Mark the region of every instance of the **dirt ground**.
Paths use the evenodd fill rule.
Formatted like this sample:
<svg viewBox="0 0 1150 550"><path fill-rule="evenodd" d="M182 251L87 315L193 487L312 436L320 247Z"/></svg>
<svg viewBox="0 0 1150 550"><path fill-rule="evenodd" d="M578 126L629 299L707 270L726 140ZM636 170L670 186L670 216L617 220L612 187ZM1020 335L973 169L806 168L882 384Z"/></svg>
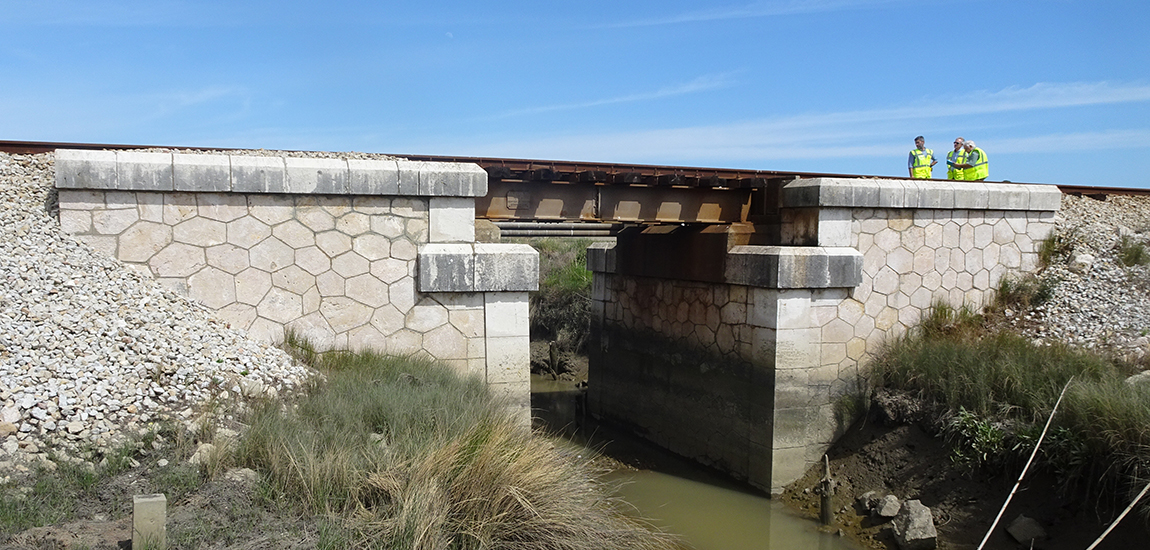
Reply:
<svg viewBox="0 0 1150 550"><path fill-rule="evenodd" d="M885 422L873 415L855 426L828 452L831 476L839 484L831 502L836 528L866 548L897 549L889 522L870 517L857 502L858 497L869 491L896 495L900 500L917 499L932 510L939 536L938 549L976 549L1001 508L1017 479L1017 473L994 477L970 473L954 465L944 441L917 424ZM1059 495L1050 479L1040 474L1032 478L1029 473L985 547L989 550L1031 548L1017 542L1006 533L1005 527L1021 515L1038 520L1049 536L1034 542L1033 548L1047 550L1085 550L1107 528L1108 521L1118 513L1099 509L1098 503L1069 499ZM813 518L819 517L820 496L814 491L824 474L824 466L820 464L790 486L780 498L790 506ZM1132 512L1097 548L1119 550L1150 548L1150 530L1142 517ZM1129 502L1121 502L1118 512Z"/></svg>

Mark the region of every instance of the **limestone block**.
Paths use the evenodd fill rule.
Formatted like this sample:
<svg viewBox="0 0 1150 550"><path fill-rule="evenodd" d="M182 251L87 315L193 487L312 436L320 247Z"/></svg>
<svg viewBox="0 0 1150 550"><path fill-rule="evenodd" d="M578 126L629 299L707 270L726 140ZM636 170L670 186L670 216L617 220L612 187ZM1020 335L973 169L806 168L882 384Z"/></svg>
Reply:
<svg viewBox="0 0 1150 550"><path fill-rule="evenodd" d="M392 305L386 305L376 309L372 316L370 323L374 327L382 334L386 336L397 332L404 328L405 324L405 315Z"/></svg>
<svg viewBox="0 0 1150 550"><path fill-rule="evenodd" d="M770 489L773 494L780 494L784 486L800 478L806 471L808 464L806 460L807 451L805 447L773 448L769 447L771 460L770 479Z"/></svg>
<svg viewBox="0 0 1150 550"><path fill-rule="evenodd" d="M350 236L357 236L370 231L370 217L363 213L351 211L344 214L336 220L336 230Z"/></svg>
<svg viewBox="0 0 1150 550"><path fill-rule="evenodd" d="M271 226L275 226L291 219L294 215L294 198L286 195L248 195L247 198L249 214L260 221Z"/></svg>
<svg viewBox="0 0 1150 550"><path fill-rule="evenodd" d="M914 267L914 256L906 249L900 247L891 252L887 258L887 265L897 273L903 274L912 272Z"/></svg>
<svg viewBox="0 0 1150 550"><path fill-rule="evenodd" d="M349 191L349 174L347 161L343 159L284 157L286 176L286 188L284 192L298 194L335 194L346 195Z"/></svg>
<svg viewBox="0 0 1150 550"><path fill-rule="evenodd" d="M389 258L391 242L386 238L378 234L370 233L355 237L352 242L352 249L369 261L375 261Z"/></svg>
<svg viewBox="0 0 1150 550"><path fill-rule="evenodd" d="M438 359L443 360L466 360L468 356L468 339L460 331L450 324L445 324L427 332L423 336L423 349ZM465 362L462 370L467 370Z"/></svg>
<svg viewBox="0 0 1150 550"><path fill-rule="evenodd" d="M346 278L350 278L370 272L370 264L365 258L354 252L346 252L332 260L332 270Z"/></svg>
<svg viewBox="0 0 1150 550"><path fill-rule="evenodd" d="M405 223L403 218L389 215L378 214L371 217L371 230L376 233L390 239L394 239L403 235L405 230Z"/></svg>
<svg viewBox="0 0 1150 550"><path fill-rule="evenodd" d="M201 248L182 243L172 243L151 258L148 262L154 274L158 277L187 277L198 271L206 265L205 251Z"/></svg>
<svg viewBox="0 0 1150 550"><path fill-rule="evenodd" d="M588 247L586 253L587 262L586 267L589 271L609 273L614 273L616 269L616 262L615 243L611 242L595 242Z"/></svg>
<svg viewBox="0 0 1150 550"><path fill-rule="evenodd" d="M802 369L809 368L819 365L821 361L820 339L820 328L805 328L803 329L776 329L775 334L775 363L776 369Z"/></svg>
<svg viewBox="0 0 1150 550"><path fill-rule="evenodd" d="M166 546L166 498L164 494L145 494L133 496L132 548L163 550Z"/></svg>
<svg viewBox="0 0 1150 550"><path fill-rule="evenodd" d="M429 200L428 238L430 242L465 242L469 243L475 241L475 199L468 197L464 198L452 197L434 197Z"/></svg>
<svg viewBox="0 0 1150 550"><path fill-rule="evenodd" d="M204 247L210 247L225 243L227 239L227 226L222 222L217 221L202 217L195 217L176 225L173 229L173 239L178 242Z"/></svg>
<svg viewBox="0 0 1150 550"><path fill-rule="evenodd" d="M903 184L903 195L901 208L916 208L922 202L921 198L925 191L926 180L915 180L902 180L899 182Z"/></svg>
<svg viewBox="0 0 1150 550"><path fill-rule="evenodd" d="M293 264L272 273L272 285L302 296L307 290L315 285L315 277L298 266Z"/></svg>
<svg viewBox="0 0 1150 550"><path fill-rule="evenodd" d="M919 182L920 192L917 207L923 209L943 209L948 210L954 208L955 200L955 193L953 185L949 182L923 180Z"/></svg>
<svg viewBox="0 0 1150 550"><path fill-rule="evenodd" d="M118 237L118 259L125 262L145 262L149 260L172 242L172 229L166 225L148 222L138 222Z"/></svg>
<svg viewBox="0 0 1150 550"><path fill-rule="evenodd" d="M162 222L168 225L173 226L194 217L198 214L198 209L196 195L189 193L168 193L164 194L163 217Z"/></svg>
<svg viewBox="0 0 1150 550"><path fill-rule="evenodd" d="M302 316L302 296L283 289L272 287L265 295L257 307L257 311L260 317L283 324Z"/></svg>
<svg viewBox="0 0 1150 550"><path fill-rule="evenodd" d="M518 336L501 336L497 337L488 335L487 340L487 369L486 380L488 384L510 383L521 382L529 379L530 353L530 344L528 335Z"/></svg>
<svg viewBox="0 0 1150 550"><path fill-rule="evenodd" d="M844 209L827 208L819 210L818 233L818 246L851 247L852 229L852 215L850 210Z"/></svg>
<svg viewBox="0 0 1150 550"><path fill-rule="evenodd" d="M317 233L329 231L335 229L335 217L329 212L320 206L313 204L301 204L296 211L296 218L313 231Z"/></svg>
<svg viewBox="0 0 1150 550"><path fill-rule="evenodd" d="M287 193L286 167L284 158L240 155L229 155L232 191L238 193Z"/></svg>
<svg viewBox="0 0 1150 550"><path fill-rule="evenodd" d="M231 167L229 155L209 155L174 153L172 157L174 187L175 191L200 192L231 192Z"/></svg>
<svg viewBox="0 0 1150 550"><path fill-rule="evenodd" d="M418 256L419 288L420 292L470 292L475 290L475 259L473 245L463 244L433 243L420 246Z"/></svg>
<svg viewBox="0 0 1150 550"><path fill-rule="evenodd" d="M350 298L371 307L376 308L388 303L388 288L386 284L369 274L365 274L350 278L346 282L346 295Z"/></svg>
<svg viewBox="0 0 1150 550"><path fill-rule="evenodd" d="M60 189L116 189L118 184L117 176L116 153L112 151L86 151L80 150L58 149L55 153L56 187Z"/></svg>
<svg viewBox="0 0 1150 550"><path fill-rule="evenodd" d="M473 247L475 252L474 267L474 279L475 291L489 292L498 291L536 291L539 287L539 266L538 253L528 245L520 244L505 244L477 243Z"/></svg>
<svg viewBox="0 0 1150 550"><path fill-rule="evenodd" d="M955 203L954 207L957 209L965 209L984 210L990 207L990 196L987 184L980 182L954 182Z"/></svg>
<svg viewBox="0 0 1150 550"><path fill-rule="evenodd" d="M485 331L488 337L525 337L529 335L529 319L528 296L526 292L494 292L485 294Z"/></svg>
<svg viewBox="0 0 1150 550"><path fill-rule="evenodd" d="M194 195L198 206L198 214L203 217L223 222L229 222L244 217L248 212L247 198L243 195L228 193L198 193Z"/></svg>
<svg viewBox="0 0 1150 550"><path fill-rule="evenodd" d="M266 224L252 216L246 216L226 223L227 233L227 241L241 248L247 249L257 244L272 234L272 229Z"/></svg>
<svg viewBox="0 0 1150 550"><path fill-rule="evenodd" d="M214 314L216 317L228 324L230 328L235 328L243 330L247 330L256 318L256 310L254 306L238 303L233 303L223 308L218 310Z"/></svg>
<svg viewBox="0 0 1150 550"><path fill-rule="evenodd" d="M339 346L337 334L329 324L326 318L319 312L314 312L303 316L289 323L287 327L310 342L319 350L333 349Z"/></svg>
<svg viewBox="0 0 1150 550"><path fill-rule="evenodd" d="M312 230L295 220L290 220L275 226L272 230L272 234L292 248L299 249L312 246L316 244L316 235Z"/></svg>
<svg viewBox="0 0 1150 550"><path fill-rule="evenodd" d="M67 234L89 233L92 229L92 212L85 210L80 210L66 209L67 203L61 200L61 208L59 212L59 219L62 231Z"/></svg>
<svg viewBox="0 0 1150 550"><path fill-rule="evenodd" d="M1027 188L1029 192L1029 210L1034 211L1042 211L1057 212L1060 208L1062 193L1055 185L1028 185Z"/></svg>
<svg viewBox="0 0 1150 550"><path fill-rule="evenodd" d="M321 302L320 311L332 329L338 333L346 332L352 329L369 323L373 313L373 309L346 297L325 297Z"/></svg>
<svg viewBox="0 0 1150 550"><path fill-rule="evenodd" d="M249 263L254 267L270 273L294 263L294 251L277 238L270 237L251 248L249 252Z"/></svg>
<svg viewBox="0 0 1150 550"><path fill-rule="evenodd" d="M880 208L903 208L908 206L906 203L906 183L898 180L883 180L879 182L879 198L877 206ZM915 206L917 206L917 188L916 191L916 197Z"/></svg>
<svg viewBox="0 0 1150 550"><path fill-rule="evenodd" d="M138 211L134 209L121 209L117 210L95 210L90 213L92 227L96 233L106 235L117 235L121 233L129 227L139 219Z"/></svg>
<svg viewBox="0 0 1150 550"><path fill-rule="evenodd" d="M414 305L417 297L415 286L415 279L409 276L390 284L389 289L389 296L390 302L402 312L409 311Z"/></svg>
<svg viewBox="0 0 1150 550"><path fill-rule="evenodd" d="M373 350L383 353L386 349L386 336L371 325L365 325L351 330L348 334L348 345L352 351Z"/></svg>
<svg viewBox="0 0 1150 550"><path fill-rule="evenodd" d="M326 231L315 235L315 244L325 253L330 257L334 258L352 250L352 238L349 236L337 231Z"/></svg>
<svg viewBox="0 0 1150 550"><path fill-rule="evenodd" d="M468 163L437 162L419 163L419 192L414 194L426 196L475 197L487 195L488 173L476 164Z"/></svg>
<svg viewBox="0 0 1150 550"><path fill-rule="evenodd" d="M349 171L348 186L348 192L353 195L399 195L399 169L395 160L382 160L348 159L347 163Z"/></svg>
<svg viewBox="0 0 1150 550"><path fill-rule="evenodd" d="M254 268L247 268L235 276L236 297L236 301L253 306L260 304L265 296L272 286L270 273Z"/></svg>
<svg viewBox="0 0 1150 550"><path fill-rule="evenodd" d="M235 302L236 298L234 279L232 275L222 270L211 267L207 267L193 275L188 279L189 297L202 303L208 307L217 310Z"/></svg>
<svg viewBox="0 0 1150 550"><path fill-rule="evenodd" d="M412 275L412 269L414 262L409 262L392 258L384 258L384 259L371 262L370 273L389 285L405 277Z"/></svg>
<svg viewBox="0 0 1150 550"><path fill-rule="evenodd" d="M310 246L295 251L295 264L309 273L313 275L318 275L326 272L331 269L331 259L316 246Z"/></svg>

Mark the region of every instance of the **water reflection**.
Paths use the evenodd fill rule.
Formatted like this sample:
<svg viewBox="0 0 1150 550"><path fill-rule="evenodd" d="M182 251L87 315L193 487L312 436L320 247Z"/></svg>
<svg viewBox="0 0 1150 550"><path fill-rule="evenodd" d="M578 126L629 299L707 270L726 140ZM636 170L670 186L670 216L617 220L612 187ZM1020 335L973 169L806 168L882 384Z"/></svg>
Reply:
<svg viewBox="0 0 1150 550"><path fill-rule="evenodd" d="M621 462L635 467L616 470L608 477L624 482L618 493L636 509L636 513L668 531L682 536L690 546L699 550L785 549L854 550L858 548L838 536L820 532L815 522L796 516L782 504L703 467L661 450L648 443L606 425L600 425L581 417L581 394L571 383L532 376L532 403L537 419L575 444L592 447Z"/></svg>

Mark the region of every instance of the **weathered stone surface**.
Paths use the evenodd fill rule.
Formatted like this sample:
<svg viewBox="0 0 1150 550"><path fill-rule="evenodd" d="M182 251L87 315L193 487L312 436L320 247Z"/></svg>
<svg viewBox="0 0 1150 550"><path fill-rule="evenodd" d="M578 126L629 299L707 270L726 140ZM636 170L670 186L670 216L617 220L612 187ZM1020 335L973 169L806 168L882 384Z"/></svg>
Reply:
<svg viewBox="0 0 1150 550"><path fill-rule="evenodd" d="M902 550L929 550L937 547L937 534L930 509L917 500L907 500L902 504L902 508L892 522L892 527L896 541Z"/></svg>
<svg viewBox="0 0 1150 550"><path fill-rule="evenodd" d="M885 518L893 518L897 516L902 508L902 504L896 495L886 495L879 500L874 510L876 515Z"/></svg>
<svg viewBox="0 0 1150 550"><path fill-rule="evenodd" d="M1006 528L1008 534L1018 542L1023 544L1028 545L1035 541L1045 539L1047 535L1046 531L1037 520L1023 515L1018 515Z"/></svg>

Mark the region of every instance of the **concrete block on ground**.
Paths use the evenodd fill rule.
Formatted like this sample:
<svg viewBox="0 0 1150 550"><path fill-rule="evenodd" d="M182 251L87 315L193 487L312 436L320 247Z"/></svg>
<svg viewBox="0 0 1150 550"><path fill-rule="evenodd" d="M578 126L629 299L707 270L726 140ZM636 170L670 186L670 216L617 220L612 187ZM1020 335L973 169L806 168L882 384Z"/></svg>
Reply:
<svg viewBox="0 0 1150 550"><path fill-rule="evenodd" d="M174 153L173 158L173 167L174 187L175 191L196 192L231 192L231 166L229 157L225 155L207 155Z"/></svg>
<svg viewBox="0 0 1150 550"><path fill-rule="evenodd" d="M286 173L286 187L288 193L311 194L329 194L346 195L348 191L348 166L347 161L342 159L286 157L284 160Z"/></svg>
<svg viewBox="0 0 1150 550"><path fill-rule="evenodd" d="M160 550L166 548L166 496L162 494L147 494L133 496L133 517L132 548L137 549Z"/></svg>
<svg viewBox="0 0 1150 550"><path fill-rule="evenodd" d="M288 193L286 182L286 169L284 159L280 157L272 157L237 155L230 155L232 191L239 193Z"/></svg>
<svg viewBox="0 0 1150 550"><path fill-rule="evenodd" d="M1047 533L1038 521L1023 515L1019 515L1006 529L1012 538L1018 542L1027 545L1031 544L1035 540L1042 540L1047 537Z"/></svg>
<svg viewBox="0 0 1150 550"><path fill-rule="evenodd" d="M117 189L117 178L116 155L115 151L95 151L60 149L55 151L56 187L62 189Z"/></svg>
<svg viewBox="0 0 1150 550"><path fill-rule="evenodd" d="M347 163L349 171L348 192L354 195L399 195L400 185L398 164L393 160L382 160L348 159Z"/></svg>
<svg viewBox="0 0 1150 550"><path fill-rule="evenodd" d="M1048 211L1055 212L1059 210L1061 201L1062 194L1056 185L1031 185L1027 186L1030 194L1029 203L1029 209L1037 211Z"/></svg>

